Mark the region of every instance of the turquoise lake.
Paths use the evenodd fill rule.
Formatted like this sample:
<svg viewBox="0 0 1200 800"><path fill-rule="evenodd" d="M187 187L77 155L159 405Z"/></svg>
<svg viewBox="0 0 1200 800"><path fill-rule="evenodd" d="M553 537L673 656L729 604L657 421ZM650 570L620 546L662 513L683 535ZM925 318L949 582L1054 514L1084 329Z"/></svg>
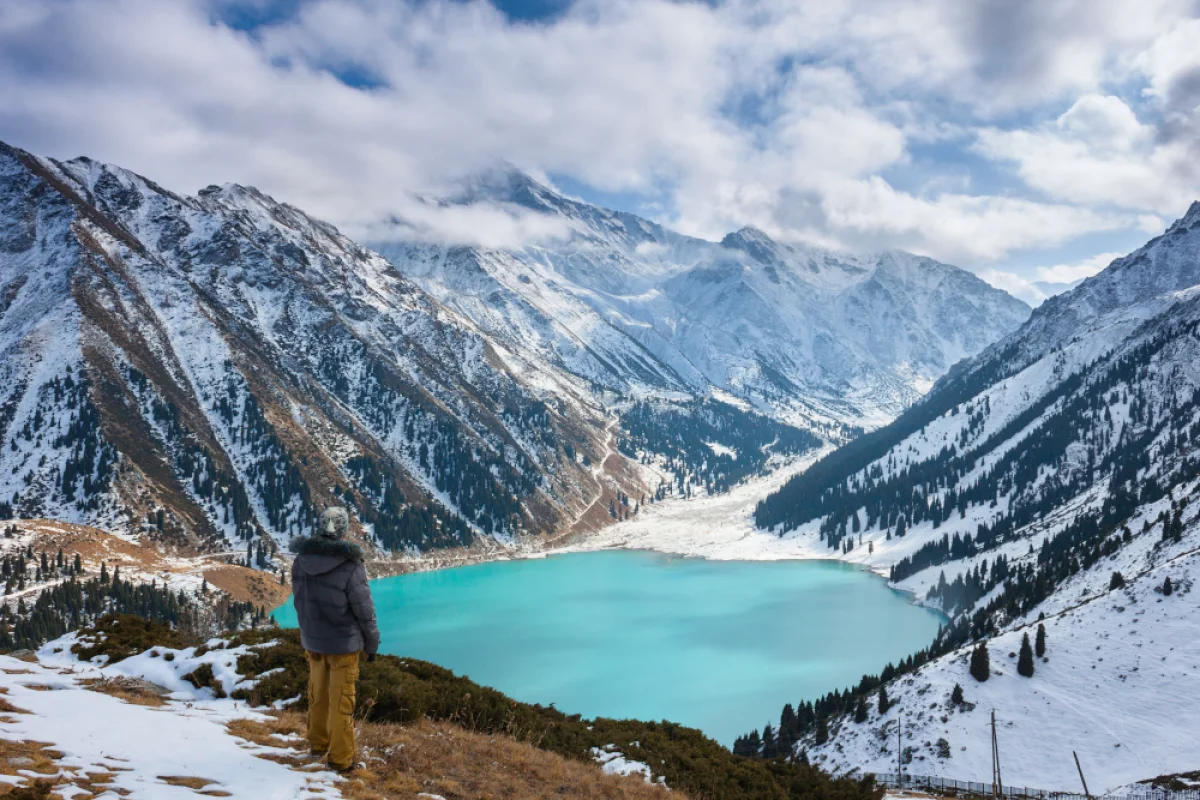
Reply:
<svg viewBox="0 0 1200 800"><path fill-rule="evenodd" d="M769 721L776 725L781 706L857 683L859 678L930 644L942 618L888 587L879 577L836 561L712 561L639 551L615 550L492 563L391 577L371 582L385 652L432 661L523 701L548 705L587 717L667 719L699 728L728 746L736 736ZM275 613L281 624L295 626L296 617L290 602Z"/></svg>

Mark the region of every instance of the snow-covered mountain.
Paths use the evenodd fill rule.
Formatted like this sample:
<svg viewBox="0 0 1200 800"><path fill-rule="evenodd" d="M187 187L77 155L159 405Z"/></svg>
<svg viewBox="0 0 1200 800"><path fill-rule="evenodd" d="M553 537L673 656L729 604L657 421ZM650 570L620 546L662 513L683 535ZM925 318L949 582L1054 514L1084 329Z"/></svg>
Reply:
<svg viewBox="0 0 1200 800"><path fill-rule="evenodd" d="M961 270L903 254L851 259L774 242L755 230L742 230L718 244L678 235L646 220L570 200L513 171L490 173L444 203L500 203L552 221L562 236L516 252L407 243L386 246L391 262L296 209L243 186L208 187L193 197L179 196L130 171L82 158L62 163L3 146L0 160L0 516L47 517L207 548L263 540L271 549L307 527L324 503L349 502L376 542L394 550L471 543L480 535L500 538L594 528L635 511L646 493L719 491L787 456L891 418L954 362L1016 326L1029 310Z"/></svg>
<svg viewBox="0 0 1200 800"><path fill-rule="evenodd" d="M922 401L891 424L835 452L758 505L758 525L888 573L899 587L944 610L951 620L930 649L861 682L855 692L821 699L790 722L789 741L827 768L890 771L896 766L896 723L903 710L906 771L966 780L988 781L992 762L986 714L996 708L1007 783L1047 789L1074 789L1078 783L1071 751L1078 751L1093 792L1200 767L1200 752L1188 728L1200 712L1197 694L1183 688L1200 664L1200 619L1194 587L1200 576L1200 514L1193 500L1200 489L1200 202L1161 236L1064 295L1049 299L1020 329L949 372ZM1023 636L1035 640L1042 624L1049 644L1044 658L1032 657L1032 678L1017 673ZM970 654L981 641L990 653L991 677L981 682L969 673ZM880 714L875 698L882 679L894 709ZM965 703L950 700L955 684L962 686ZM857 695L869 700L856 716ZM817 728L824 716L828 742Z"/></svg>
<svg viewBox="0 0 1200 800"><path fill-rule="evenodd" d="M609 418L571 374L527 364L399 274L388 262L302 212L243 186L208 187L194 197L178 196L131 172L84 158L58 163L0 144L0 516L49 517L206 548L262 539L272 547L307 527L325 502L349 502L376 543L395 549L468 543L478 534L502 537L564 529L618 485L603 473L619 474L633 492L639 469L610 449Z"/></svg>
<svg viewBox="0 0 1200 800"><path fill-rule="evenodd" d="M429 245L399 240L373 243L402 273L512 349L551 362L606 389L623 393L728 393L778 417L836 435L842 425L874 427L888 421L922 395L951 365L1017 328L1030 315L1028 306L963 270L904 253L856 256L778 242L750 227L731 234L718 243L680 235L635 215L603 209L565 197L518 172L502 170L485 175L443 204L490 205L536 215L553 234L538 244L510 250Z"/></svg>

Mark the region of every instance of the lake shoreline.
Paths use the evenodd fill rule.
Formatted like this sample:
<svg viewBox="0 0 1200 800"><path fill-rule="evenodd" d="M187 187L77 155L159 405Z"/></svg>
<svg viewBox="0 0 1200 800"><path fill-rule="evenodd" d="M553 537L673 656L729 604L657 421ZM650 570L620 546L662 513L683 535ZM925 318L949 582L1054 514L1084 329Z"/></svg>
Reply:
<svg viewBox="0 0 1200 800"><path fill-rule="evenodd" d="M835 561L850 564L884 579L893 590L908 596L912 604L935 612L948 620L941 608L926 603L918 585L894 585L888 580L892 561L863 558L862 547L847 554L832 550L820 541L815 525L809 524L783 536L755 527L752 514L757 502L827 453L827 447L785 464L770 473L737 484L726 493L687 499L672 497L641 507L637 516L589 533L568 534L507 544L485 539L469 547L415 554L388 554L368 562L368 574L373 579L498 562L541 559L556 555L621 550L654 552L675 556L716 561Z"/></svg>
<svg viewBox="0 0 1200 800"><path fill-rule="evenodd" d="M587 552L542 554L468 565L474 568L429 570L372 583L386 651L438 664L524 702L554 704L571 714L670 720L701 729L728 746L733 738L777 715L784 702L819 696L926 646L943 618L931 609L919 607L874 575L836 559L720 560L622 547ZM282 625L295 625L294 611L286 606L274 616Z"/></svg>

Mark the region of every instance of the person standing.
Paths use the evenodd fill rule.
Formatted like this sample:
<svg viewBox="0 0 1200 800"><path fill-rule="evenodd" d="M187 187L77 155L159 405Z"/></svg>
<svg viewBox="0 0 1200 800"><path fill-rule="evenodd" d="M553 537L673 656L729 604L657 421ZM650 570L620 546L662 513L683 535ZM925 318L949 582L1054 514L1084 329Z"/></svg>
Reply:
<svg viewBox="0 0 1200 800"><path fill-rule="evenodd" d="M355 745L353 720L360 653L366 653L368 662L375 660L380 638L361 547L345 539L349 526L349 516L343 507L330 507L321 514L316 535L298 539L293 548L297 555L292 568L293 597L310 672L308 690L308 739L311 751L316 755L326 755L329 766L340 772L349 771L354 765Z"/></svg>

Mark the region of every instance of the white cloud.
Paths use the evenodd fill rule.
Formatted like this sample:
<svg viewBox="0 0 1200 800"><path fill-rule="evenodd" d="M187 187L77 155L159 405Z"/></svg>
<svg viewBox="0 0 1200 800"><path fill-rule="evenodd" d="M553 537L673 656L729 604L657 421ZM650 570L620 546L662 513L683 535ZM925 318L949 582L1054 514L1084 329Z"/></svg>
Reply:
<svg viewBox="0 0 1200 800"><path fill-rule="evenodd" d="M379 221L402 215L412 236L504 246L563 234L524 209L467 207L445 211L417 201L503 159L535 173L562 173L602 190L649 193L665 202L664 219L709 238L749 223L786 237L857 248L899 247L979 265L1021 248L1047 246L1115 227L1154 227L1198 193L1195 160L1181 162L1195 137L1170 136L1128 97L1112 90L1140 77L1163 118L1185 126L1195 53L1187 0L888 0L731 0L719 4L642 0L582 0L549 23L515 24L481 0L311 0L291 19L248 34L216 24L214 10L234 0L7 0L0 21L0 139L60 158L83 154L121 163L184 192L227 180L254 185L359 234L379 232ZM957 148L965 132L978 131L978 152L1015 172L1033 190L1026 195L973 191L969 173L902 188L885 176L909 162L914 145ZM348 87L335 74L359 76L367 88Z"/></svg>
<svg viewBox="0 0 1200 800"><path fill-rule="evenodd" d="M1037 279L1043 282L1065 284L1073 283L1095 275L1104 269L1113 261L1126 254L1115 252L1107 252L1098 254L1071 264L1060 264L1047 267L1037 267L1036 272Z"/></svg>
<svg viewBox="0 0 1200 800"><path fill-rule="evenodd" d="M1057 200L1092 205L1106 204L1132 210L1150 210L1170 215L1182 212L1199 191L1188 141L1160 141L1153 127L1140 122L1126 103L1115 96L1085 95L1054 121L1035 129L1002 130L988 127L978 131L976 149L986 157L1014 163L1023 182Z"/></svg>
<svg viewBox="0 0 1200 800"><path fill-rule="evenodd" d="M364 239L372 242L395 241L414 241L452 245L476 245L496 249L514 249L527 245L566 239L571 234L568 225L559 218L509 204L473 203L442 207L418 202L405 202L401 213L389 220L366 223Z"/></svg>
<svg viewBox="0 0 1200 800"><path fill-rule="evenodd" d="M1068 136L1096 149L1117 152L1127 152L1150 140L1154 129L1139 122L1131 109L1120 98L1110 95L1087 94L1081 97L1065 112L1056 121L1057 128Z"/></svg>
<svg viewBox="0 0 1200 800"><path fill-rule="evenodd" d="M1028 279L1012 272L989 267L978 272L979 277L996 287L1005 291L1030 305L1035 307L1046 301L1050 296L1047 292Z"/></svg>

